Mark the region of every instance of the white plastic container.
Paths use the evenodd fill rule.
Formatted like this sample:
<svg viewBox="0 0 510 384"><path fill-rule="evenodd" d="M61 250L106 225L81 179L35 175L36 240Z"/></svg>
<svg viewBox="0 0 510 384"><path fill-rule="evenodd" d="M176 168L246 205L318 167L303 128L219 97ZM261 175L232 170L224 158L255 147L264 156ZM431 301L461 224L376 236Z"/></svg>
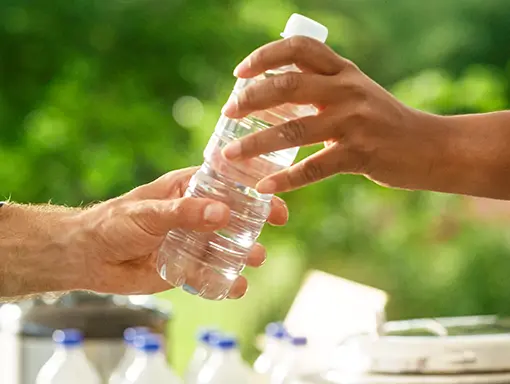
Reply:
<svg viewBox="0 0 510 384"><path fill-rule="evenodd" d="M162 353L163 345L161 336L153 334L139 335L134 341L134 345L137 350L136 356L133 362L126 372L124 380L121 384L182 384L181 380L173 371L169 366L166 361L164 354Z"/></svg>
<svg viewBox="0 0 510 384"><path fill-rule="evenodd" d="M254 374L250 367L243 361L239 350L237 341L234 337L228 336L224 336L210 340L213 348L211 355L200 371L197 379L196 384L248 384L253 382Z"/></svg>
<svg viewBox="0 0 510 384"><path fill-rule="evenodd" d="M108 384L122 384L127 370L130 367L134 360L136 355L136 349L134 346L134 341L137 336L144 335L150 333L149 328L145 327L134 327L128 328L124 331L124 341L126 346L126 350L124 355L117 367L112 374L109 379Z"/></svg>
<svg viewBox="0 0 510 384"><path fill-rule="evenodd" d="M198 333L197 338L197 346L191 359L185 374L184 381L185 384L196 384L198 377L198 375L203 366L211 355L213 350L211 344L213 337L220 337L219 332L214 330L203 330Z"/></svg>
<svg viewBox="0 0 510 384"><path fill-rule="evenodd" d="M306 347L307 343L307 339L304 337L293 337L287 336L286 345L284 349L284 354L279 362L272 370L269 375L269 384L294 384L297 379L297 366L302 348Z"/></svg>
<svg viewBox="0 0 510 384"><path fill-rule="evenodd" d="M265 334L266 334L264 350L260 356L256 360L254 364L254 370L259 375L268 375L281 360L285 352L285 340L287 333L283 324L281 323L271 323L266 326Z"/></svg>
<svg viewBox="0 0 510 384"><path fill-rule="evenodd" d="M83 335L79 330L73 329L67 329L65 330L58 330L54 332L53 338L57 346L55 351L51 358L44 364L39 373L36 380L36 384L101 384L100 376L87 359L82 347L83 339Z"/></svg>

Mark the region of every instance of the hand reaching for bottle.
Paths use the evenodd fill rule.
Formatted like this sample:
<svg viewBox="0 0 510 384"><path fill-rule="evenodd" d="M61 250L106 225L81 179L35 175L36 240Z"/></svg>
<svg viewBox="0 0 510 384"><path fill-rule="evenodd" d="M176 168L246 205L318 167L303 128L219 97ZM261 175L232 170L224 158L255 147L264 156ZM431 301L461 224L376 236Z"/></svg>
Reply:
<svg viewBox="0 0 510 384"><path fill-rule="evenodd" d="M433 167L441 161L442 142L447 136L441 124L436 124L438 117L420 112L405 106L384 89L360 71L358 67L318 41L304 37L294 37L271 43L256 50L240 63L233 74L241 78L251 78L268 70L295 63L303 72L289 72L262 80L246 88L224 106L223 113L230 118L241 118L253 112L275 107L285 103L312 104L320 110L317 115L300 118L247 136L233 142L224 149L223 154L228 160L240 161L265 153L298 146L304 146L324 142L325 148L287 169L265 178L258 183L257 188L262 193L275 193L295 189L339 173L362 174L381 184L401 188L418 188L425 184Z"/></svg>

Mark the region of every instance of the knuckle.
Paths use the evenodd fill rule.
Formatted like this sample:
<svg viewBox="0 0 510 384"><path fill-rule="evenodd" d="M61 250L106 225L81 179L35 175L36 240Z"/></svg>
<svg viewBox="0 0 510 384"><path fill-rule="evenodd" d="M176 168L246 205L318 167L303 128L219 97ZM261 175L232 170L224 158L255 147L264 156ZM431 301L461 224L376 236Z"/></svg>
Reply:
<svg viewBox="0 0 510 384"><path fill-rule="evenodd" d="M250 61L250 66L253 67L257 66L261 63L265 63L267 61L268 57L266 50L262 48L262 49L257 50L252 53L249 59Z"/></svg>
<svg viewBox="0 0 510 384"><path fill-rule="evenodd" d="M350 81L343 84L342 83L343 92L344 92L348 95L350 100L357 103L365 101L367 97L366 91L363 85L358 82L354 81Z"/></svg>
<svg viewBox="0 0 510 384"><path fill-rule="evenodd" d="M237 97L237 103L239 107L244 107L252 105L255 99L255 94L254 90L252 86L248 86L239 93Z"/></svg>
<svg viewBox="0 0 510 384"><path fill-rule="evenodd" d="M351 172L360 174L366 174L368 168L369 161L373 153L375 153L377 145L377 140L374 135L373 127L369 124L367 114L364 106L353 110L341 123L343 127L341 139L341 143L337 143L338 150L344 153L346 156L338 156L341 162L338 166Z"/></svg>
<svg viewBox="0 0 510 384"><path fill-rule="evenodd" d="M350 137L354 136L353 133L362 129L366 125L368 118L367 113L367 109L364 103L353 106L347 114L342 120L343 130L344 136L344 140Z"/></svg>
<svg viewBox="0 0 510 384"><path fill-rule="evenodd" d="M132 206L137 204L130 204L127 200L125 201L119 198L115 198L105 203L105 218L109 220L120 219L124 217L135 217L136 211Z"/></svg>
<svg viewBox="0 0 510 384"><path fill-rule="evenodd" d="M186 197L179 200L173 201L169 211L171 215L177 218L179 218L185 215L186 211L186 207L190 205L192 202L190 197Z"/></svg>
<svg viewBox="0 0 510 384"><path fill-rule="evenodd" d="M264 144L263 139L262 141L258 134L253 134L246 138L242 143L242 151L245 156L249 155L253 153L257 153L259 150L263 148Z"/></svg>
<svg viewBox="0 0 510 384"><path fill-rule="evenodd" d="M296 73L288 73L283 75L272 77L273 88L284 93L291 93L297 91L301 87L302 79L300 75Z"/></svg>
<svg viewBox="0 0 510 384"><path fill-rule="evenodd" d="M300 144L304 139L306 132L306 127L303 122L299 119L295 120L291 120L281 126L279 134L282 139L286 142L292 144Z"/></svg>
<svg viewBox="0 0 510 384"><path fill-rule="evenodd" d="M348 59L343 58L343 64L344 70L350 71L348 70L355 71L359 71L359 67L352 61Z"/></svg>
<svg viewBox="0 0 510 384"><path fill-rule="evenodd" d="M319 163L311 161L304 161L301 171L301 175L302 179L305 183L310 183L322 179L324 176L323 166Z"/></svg>
<svg viewBox="0 0 510 384"><path fill-rule="evenodd" d="M149 227L148 229L154 225L154 223L157 219L158 213L156 208L152 205L143 204L144 206L132 210L131 213L135 221L141 223L145 228Z"/></svg>
<svg viewBox="0 0 510 384"><path fill-rule="evenodd" d="M369 102L368 103L365 97L357 102L355 107L353 108L352 115L360 124L363 123L363 124L371 120L371 115L372 117L373 110Z"/></svg>
<svg viewBox="0 0 510 384"><path fill-rule="evenodd" d="M314 40L308 37L302 36L293 36L287 40L292 53L295 55L302 55L308 53L315 42Z"/></svg>

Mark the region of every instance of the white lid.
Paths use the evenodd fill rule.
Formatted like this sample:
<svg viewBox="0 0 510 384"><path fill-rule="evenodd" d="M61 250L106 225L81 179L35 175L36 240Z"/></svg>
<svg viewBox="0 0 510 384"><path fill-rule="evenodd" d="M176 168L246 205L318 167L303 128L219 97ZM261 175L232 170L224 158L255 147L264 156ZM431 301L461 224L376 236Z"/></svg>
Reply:
<svg viewBox="0 0 510 384"><path fill-rule="evenodd" d="M328 29L323 25L311 19L299 14L292 14L287 23L284 31L281 35L282 37L287 38L293 36L306 36L321 41L323 44L326 40L328 35Z"/></svg>

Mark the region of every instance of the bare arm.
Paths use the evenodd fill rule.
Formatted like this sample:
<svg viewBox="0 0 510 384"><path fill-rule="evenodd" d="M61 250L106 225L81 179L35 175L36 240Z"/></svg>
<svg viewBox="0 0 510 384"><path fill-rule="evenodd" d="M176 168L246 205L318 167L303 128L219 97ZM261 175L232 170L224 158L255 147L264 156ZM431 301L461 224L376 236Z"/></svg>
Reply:
<svg viewBox="0 0 510 384"><path fill-rule="evenodd" d="M48 205L36 206L26 206L15 204L5 204L0 209L0 298L11 298L49 291L57 292L79 288L79 281L84 280L80 274L84 272L83 260L80 255L77 233L78 223L77 219L79 211L62 207L53 207Z"/></svg>
<svg viewBox="0 0 510 384"><path fill-rule="evenodd" d="M413 190L423 190L510 200L510 111L504 111L485 114L450 116L440 116L409 109L405 124L396 129L387 130L381 129L367 132L358 148L362 162L360 173L384 186Z"/></svg>
<svg viewBox="0 0 510 384"><path fill-rule="evenodd" d="M437 188L421 188L462 194L506 200L510 200L510 111L502 111L493 113L444 117L440 119L448 132L448 155L450 166L450 171L440 179ZM440 174L441 166L433 172Z"/></svg>
<svg viewBox="0 0 510 384"><path fill-rule="evenodd" d="M356 65L338 55L324 44L309 38L295 37L274 42L259 48L242 61L235 71L235 75L241 78L253 77L267 70L295 63L304 73L288 73L268 78L251 85L230 99L222 111L227 117L240 118L254 112L286 103L313 104L320 110L317 116L303 117L248 136L232 143L224 149L224 157L235 161L282 149L324 142L325 148L291 167L261 181L257 187L260 192L271 193L292 190L339 173L362 174L380 184L396 188L437 191L510 200L510 112L498 112L489 114L446 117L421 112L406 106L359 70Z"/></svg>

